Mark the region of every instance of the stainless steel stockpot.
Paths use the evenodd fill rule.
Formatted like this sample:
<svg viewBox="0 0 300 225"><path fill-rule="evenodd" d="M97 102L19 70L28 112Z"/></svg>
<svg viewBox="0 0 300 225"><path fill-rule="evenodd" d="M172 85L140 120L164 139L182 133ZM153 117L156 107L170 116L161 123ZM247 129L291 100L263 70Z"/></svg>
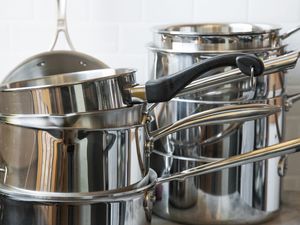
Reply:
<svg viewBox="0 0 300 225"><path fill-rule="evenodd" d="M280 27L274 25L266 24L233 23L199 23L195 24L180 24L159 26L153 29L154 37L154 45L159 48L164 49L169 49L183 51L222 51L245 50L249 50L278 47L282 46L282 41L295 32L299 31L300 27L297 27L286 33L280 35Z"/></svg>
<svg viewBox="0 0 300 225"><path fill-rule="evenodd" d="M29 113L44 114L61 114L87 112L102 110L117 109L127 107L136 103L146 102L153 103L167 101L173 97L188 84L208 71L216 67L229 66L238 66L244 74L255 76L262 74L263 70L263 63L258 59L252 55L239 54L229 54L216 57L191 66L189 68L157 80L148 81L145 85L138 85L135 81L135 70L129 69L106 69L48 76L41 78L16 82L5 84L0 87L0 97L1 103L0 108L0 112L13 114L14 113L23 114Z"/></svg>
<svg viewBox="0 0 300 225"><path fill-rule="evenodd" d="M248 122L242 125L237 123L229 125L205 126L178 132L157 142L155 148L157 154L152 154L152 167L156 169L159 175L169 170L172 165L164 162L164 154L183 158L180 163L173 165L178 170L190 167L201 158L206 158L210 160L224 158L243 152L281 142L284 136L285 115L284 111L285 105L299 98L299 93L292 98L286 99L286 89L285 74L286 70L276 66L276 61L267 76L263 76L252 79L237 79L230 82L228 78L232 72L226 72L227 68L219 68L210 72L207 76L194 82L190 85L171 102L161 104L154 110L157 118L157 125L172 123L173 118L178 120L181 116L222 105L240 104L249 100L257 100L274 104L282 108L282 112L277 114L277 117L267 117L261 120ZM259 222L279 210L280 186L280 179L277 171L278 165L282 171L285 159L277 159L257 164L255 177L256 181L250 180L246 183L260 190L258 202L254 204L250 204L253 194L252 188L243 188L243 195L236 195L232 200L231 195L239 190L239 182L242 176L238 169L229 170L223 173L218 173L211 176L204 176L208 185L203 182L198 187L193 178L184 182L172 182L169 189L163 197L162 202L168 202L182 207L182 214L189 211L185 209L196 203L196 198L202 205L197 205L200 215L203 207L207 214L197 220L192 216L182 217L170 216L167 206L164 211L160 206L155 211L158 215L185 223L198 224L207 224L248 223ZM225 52L249 52L258 56L268 63L274 59L281 59L287 55L287 61L295 63L300 53L286 53L285 46L279 41L272 42L273 39L261 34L257 36L255 32L235 35L229 35L220 31L205 29L201 30L202 24L194 24L174 26L175 32L171 34L154 33L154 42L150 47L150 75L151 79L162 77L192 64ZM232 213L231 209L236 208L235 201L239 200L244 196L248 196L247 204L239 205L239 209L246 214L252 214L251 218L245 217L240 220L236 217L226 217ZM224 83L220 82L218 74L218 82L214 84L215 74L224 71ZM267 188L265 184L272 177L274 185ZM219 215L213 207L220 207L224 210ZM266 37L257 42L255 38L260 37ZM253 175L254 171L250 168L248 173ZM267 169L269 174L264 173L262 169ZM196 214L197 206L192 210ZM255 210L262 212L254 214ZM243 37L248 38L247 43ZM273 199L268 197L273 195ZM187 157L186 161L182 160Z"/></svg>
<svg viewBox="0 0 300 225"><path fill-rule="evenodd" d="M241 122L265 117L278 112L279 107L262 104L252 104L236 106L222 107L208 111L195 114L178 121L173 124L151 132L148 129L149 116L144 111L144 104L139 104L128 108L103 111L94 113L74 114L55 116L30 114L24 115L0 115L0 147L1 183L11 186L28 190L55 192L90 192L117 189L134 185L145 177L149 169L149 157L154 141L180 130L205 124L218 124L226 122Z"/></svg>
<svg viewBox="0 0 300 225"><path fill-rule="evenodd" d="M192 176L210 173L237 166L287 154L291 154L299 151L300 139L295 139L263 149L247 153L216 162L214 162L175 174L166 176L161 178L156 179L156 175L151 169L146 177L147 183L139 186L132 190L113 191L85 193L55 193L31 191L15 188L0 184L0 191L1 195L0 202L1 206L0 210L1 214L0 220L1 224L12 225L71 225L75 224L82 225L93 225L97 224L106 225L150 225L152 212L153 202L156 200L155 204L161 204L159 196L164 189L163 183L173 180L183 180ZM155 198L153 196L153 191L156 186Z"/></svg>
<svg viewBox="0 0 300 225"><path fill-rule="evenodd" d="M198 176L181 181L172 181L168 184L163 184L164 191L161 195L160 204L156 204L154 210L155 214L174 221L190 224L244 224L260 222L272 217L280 208L280 178L284 175L286 157L271 159L251 165L247 165L240 168L234 168L206 175ZM283 142L283 135L285 114L284 97L279 97L260 101L281 108L280 112L257 120L249 121L243 124L239 123L201 126L185 130L172 134L156 143L150 160L152 168L161 176L190 168L250 151ZM194 100L189 102L189 108L178 112L177 116L189 115L204 108L210 108L221 107L216 103L209 103ZM175 104L182 109L179 104L186 104L179 99L172 101L167 105Z"/></svg>

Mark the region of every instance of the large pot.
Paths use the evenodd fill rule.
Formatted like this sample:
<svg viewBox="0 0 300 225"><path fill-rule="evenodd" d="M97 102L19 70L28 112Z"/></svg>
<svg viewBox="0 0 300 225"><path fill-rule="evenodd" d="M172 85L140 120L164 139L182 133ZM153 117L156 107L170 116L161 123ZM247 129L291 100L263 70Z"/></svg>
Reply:
<svg viewBox="0 0 300 225"><path fill-rule="evenodd" d="M0 115L0 132L1 136L0 147L0 159L1 175L0 182L7 185L28 190L55 192L88 192L118 189L134 185L140 181L149 172L149 154L154 141L165 136L180 130L205 124L221 124L225 122L242 122L265 117L279 111L279 107L263 104L253 104L223 107L192 115L163 128L150 132L148 126L149 117L147 113L143 113L145 109L143 103L128 108L111 110L93 113L75 114L56 116L28 114L24 115Z"/></svg>
<svg viewBox="0 0 300 225"><path fill-rule="evenodd" d="M160 104L154 111L157 127L174 122L176 120L199 111L230 104L231 105L253 100L272 103L282 108L282 112L275 117L267 117L261 120L249 122L242 124L227 124L212 126L202 126L178 132L160 140L155 145L155 154L152 154L152 167L161 175L170 170L180 170L191 167L201 159L217 160L244 152L278 143L283 140L285 131L285 106L291 99L286 102L285 77L286 71L279 67L270 71L269 75L250 79L238 79L228 82L214 84L211 80L215 73L224 71L224 78L228 68L219 68L208 73L206 77L195 82L188 87L175 99L167 103ZM243 202L243 195L253 196L252 189L244 189L243 193L239 193L240 188L239 183L243 178L238 169L233 169L220 173L191 179L184 182L171 182L164 190L169 189L162 197L164 208L159 203L155 211L157 215L180 222L195 224L205 224L252 223L261 221L278 210L280 205L280 178L277 173L278 161L283 168L285 159L279 159L263 162L256 171L263 171L263 164L269 165L268 176L261 172L253 175L254 171L249 169L248 173L256 177L256 180L247 180L248 184L262 190L270 177L276 182L260 193L260 199L268 199L255 204L248 203L240 205L239 209L254 216L248 218L228 217L238 200ZM275 33L263 26L255 26L243 24L191 24L160 27L154 31L154 41L149 48L150 56L150 78L159 78L187 67L196 62L227 52L248 52L254 54L267 61L279 58L286 54L285 46L281 42L278 28ZM192 210L195 215L198 207L200 215L204 206L207 213L196 220L186 209L196 204L197 200L202 203ZM172 164L163 157L167 155L181 158L180 162ZM224 203L226 206L220 215L216 212L214 207L223 207ZM205 180L212 185L198 184L194 180ZM167 207L168 204L179 207L176 212ZM273 196L272 206L270 206L269 196ZM198 88L200 83L208 85L203 88ZM264 29L261 33L257 32L257 27ZM254 210L262 213L253 214ZM232 198L233 192L237 194ZM295 99L300 96L296 94ZM228 188L220 188L224 186Z"/></svg>
<svg viewBox="0 0 300 225"><path fill-rule="evenodd" d="M183 180L193 176L215 172L222 169L226 169L248 163L255 162L273 157L277 157L286 154L290 154L299 151L300 139L296 139L278 145L232 157L221 161L211 163L178 173L160 178L156 179L156 174L151 170L135 189L129 190L124 189L117 191L96 192L84 193L57 193L30 191L11 187L0 184L0 202L1 206L0 210L1 216L0 218L1 224L10 225L90 225L94 225L98 224L105 225L150 225L152 212L153 202L160 203L160 195L164 190L163 183L173 180ZM156 188L154 199L154 188Z"/></svg>

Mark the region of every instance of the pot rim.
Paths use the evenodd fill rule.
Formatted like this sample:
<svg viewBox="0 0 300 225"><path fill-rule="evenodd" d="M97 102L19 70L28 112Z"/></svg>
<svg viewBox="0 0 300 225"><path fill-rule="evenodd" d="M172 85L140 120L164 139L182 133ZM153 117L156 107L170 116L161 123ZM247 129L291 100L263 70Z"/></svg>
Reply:
<svg viewBox="0 0 300 225"><path fill-rule="evenodd" d="M118 189L107 191L85 192L74 192L70 193L60 192L49 192L33 191L14 187L10 186L0 183L0 195L7 197L13 200L29 202L57 203L63 203L86 204L105 202L117 202L129 200L136 198L137 196L146 195L148 191L150 191L155 188L157 180L157 175L155 171L150 168L148 174L140 181L136 185L137 188L130 187L130 186ZM142 184L147 181L147 186Z"/></svg>
<svg viewBox="0 0 300 225"><path fill-rule="evenodd" d="M6 92L17 91L29 90L38 89L51 88L69 86L91 82L107 80L115 78L122 77L133 74L137 71L131 68L119 68L115 69L109 68L107 69L103 69L80 71L81 72L65 73L59 74L38 78L18 81L0 85L0 91Z"/></svg>
<svg viewBox="0 0 300 225"><path fill-rule="evenodd" d="M222 51L224 50L219 51L213 50L186 50L180 49L182 50L176 49L171 49L156 47L153 43L149 43L145 46L151 51L156 52L170 53L175 54L197 54L216 55L220 54L239 53L260 53L284 50L288 45L287 44L276 47L265 48L249 49L232 50L228 50Z"/></svg>
<svg viewBox="0 0 300 225"><path fill-rule="evenodd" d="M154 33L166 35L176 35L180 36L182 35L191 37L196 36L225 36L246 35L256 35L269 33L274 32L281 30L282 29L278 25L258 23L243 23L234 22L230 23L193 23L179 24L175 24L163 25L157 26L152 29ZM242 31L229 33L217 33L219 32L205 33L187 31L171 30L170 29L186 27L204 26L208 26L206 25L228 26L227 27L240 25L241 26L249 26L249 27L257 29L258 30L246 31Z"/></svg>

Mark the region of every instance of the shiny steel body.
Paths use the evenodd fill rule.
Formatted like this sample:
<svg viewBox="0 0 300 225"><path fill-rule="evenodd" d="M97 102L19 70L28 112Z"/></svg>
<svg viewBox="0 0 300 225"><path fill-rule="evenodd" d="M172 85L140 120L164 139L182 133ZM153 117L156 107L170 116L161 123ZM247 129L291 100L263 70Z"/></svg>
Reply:
<svg viewBox="0 0 300 225"><path fill-rule="evenodd" d="M156 175L153 171L149 171L149 179L146 184L131 191L110 192L76 193L58 193L56 197L51 197L51 193L33 192L3 188L1 193L0 202L0 220L1 224L12 225L99 225L150 225L151 221L153 200L153 191L156 179ZM4 191L7 193L3 195ZM9 194L9 192L14 194Z"/></svg>
<svg viewBox="0 0 300 225"><path fill-rule="evenodd" d="M0 132L0 162L1 174L0 183L15 187L29 190L53 192L87 192L119 189L136 183L143 179L149 169L149 156L153 142L165 136L181 130L205 124L218 124L226 122L241 122L261 118L278 112L279 108L263 104L256 104L222 107L208 111L195 114L178 121L171 125L149 132L148 127L148 116L142 113L145 105L141 104L122 110L121 109L79 115L75 114L60 116L38 115L1 115Z"/></svg>
<svg viewBox="0 0 300 225"><path fill-rule="evenodd" d="M229 169L214 173L190 178L184 181L172 181L159 187L162 191L160 199L155 205L154 210L155 214L170 220L190 224L244 224L261 222L272 217L279 210L280 202L280 177L278 173L278 165L280 158L275 158L253 164ZM156 150L151 154L151 168L155 169L159 177L171 173L177 172L214 161L237 155L281 142L283 138L285 111L283 104L284 100L281 96L273 99L263 100L268 103L279 106L282 110L274 115L257 120L250 121L243 124L238 123L231 125L227 124L211 126L202 126L182 131L162 139L154 145ZM194 101L195 108L192 107L192 100L189 104L190 111L178 111L177 116L181 116L185 113L189 114L193 111L201 111L201 107L207 108L206 102ZM167 105L175 104L182 109L180 99L171 102ZM218 105L211 104L212 109Z"/></svg>
<svg viewBox="0 0 300 225"><path fill-rule="evenodd" d="M298 27L284 34L280 35L280 28L272 25L266 24L229 23L220 23L208 24L205 23L201 24L183 24L177 25L161 26L154 28L154 45L162 49L170 49L182 51L221 51L244 50L248 50L277 47L282 45L282 40L288 37L292 34L298 31L300 27Z"/></svg>
<svg viewBox="0 0 300 225"><path fill-rule="evenodd" d="M141 180L147 170L145 162L144 135L144 126L139 126L130 128L98 130L56 130L50 131L31 129L1 124L0 128L1 139L0 166L6 170L1 172L1 182L13 186L25 189L31 190L53 192L86 192L116 189L131 185Z"/></svg>
<svg viewBox="0 0 300 225"><path fill-rule="evenodd" d="M59 114L91 112L98 110L106 110L126 107L133 103L140 102L145 100L145 85L137 85L135 82L135 70L129 69L104 69L100 70L94 70L54 75L37 79L27 80L5 84L0 87L0 112L11 114ZM250 78L240 73L240 70L236 69L222 73L202 78L193 82L177 95L180 96L196 92L201 93L204 99L218 98L220 94L227 93L229 95L233 94L244 99L253 97L254 93L252 82L250 80L254 79L253 82L256 86L260 85L260 88L255 88L261 91L256 95L266 96L264 95L272 96L274 92L274 88L278 89L278 85L275 86L263 81L267 79L281 84L281 72L269 75L270 77L262 77ZM272 73L277 69L287 69L292 67L296 64L299 52L293 52L288 54L265 61L264 61L266 73ZM238 88L242 89L237 93L231 93ZM223 100L228 100L227 94ZM266 90L269 86L272 90ZM233 85L235 89L230 89ZM269 84L266 87L265 83ZM276 96L278 91L275 91Z"/></svg>
<svg viewBox="0 0 300 225"><path fill-rule="evenodd" d="M243 124L227 124L212 126L202 126L179 132L162 139L155 143L155 151L151 156L151 167L155 169L160 177L169 172L179 171L214 160L222 159L245 152L282 142L284 137L285 116L286 94L285 69L277 66L282 63L277 61L269 68L268 62L276 58L280 59L285 53L285 48L282 44L279 29L275 30L270 29L265 32L260 33L253 30L238 33L240 26L231 29L217 30L225 25L212 26L202 24L198 25L180 25L168 28L170 32L159 32L164 29L158 28L154 33L154 42L150 48L150 58L149 65L151 78L158 78L183 69L194 63L219 54L238 51L252 53L265 60L266 70L270 69L268 75L251 79L244 77L233 71L226 71L228 68L220 68L210 72L205 78L195 81L179 94L177 98L170 102L161 104L154 110L158 127L164 125L191 114L223 105L239 104L249 101L258 101L267 102L281 107L281 112L273 116ZM158 215L168 219L189 224L245 224L261 222L272 217L280 208L280 178L278 174L278 166L280 157L251 165L226 170L208 175L191 178L181 182L175 181L162 185L161 201L155 205L154 211ZM285 63L294 66L299 56L298 52L286 54ZM220 82L220 75L214 75L219 72L223 72L224 83ZM298 99L299 95L295 95L294 100ZM247 26L252 29L256 27ZM240 24L244 28L248 27Z"/></svg>
<svg viewBox="0 0 300 225"><path fill-rule="evenodd" d="M2 100L0 106L0 112L14 114L65 114L72 113L91 112L99 110L117 109L127 107L126 100L130 96L123 87L130 87L135 85L135 70L127 69L103 69L99 70L85 71L58 75L54 75L37 79L27 80L1 85L0 97Z"/></svg>
<svg viewBox="0 0 300 225"><path fill-rule="evenodd" d="M161 200L159 195L163 190L160 185L166 182L174 180L184 180L194 176L218 171L222 169L226 169L241 165L275 157L293 153L299 151L300 141L297 139L256 151L251 151L242 155L235 156L225 160L214 162L178 173L171 176L167 175L161 178L156 179L156 175L151 169L147 176L148 180L146 184L138 185L135 189L131 190L83 193L55 193L31 191L13 188L0 183L1 196L0 201L1 206L0 210L1 214L0 220L1 224L12 225L71 225L75 224L82 225L93 225L97 224L106 225L149 225L151 221L152 208L154 199L159 205ZM156 186L156 197L153 199L153 190Z"/></svg>

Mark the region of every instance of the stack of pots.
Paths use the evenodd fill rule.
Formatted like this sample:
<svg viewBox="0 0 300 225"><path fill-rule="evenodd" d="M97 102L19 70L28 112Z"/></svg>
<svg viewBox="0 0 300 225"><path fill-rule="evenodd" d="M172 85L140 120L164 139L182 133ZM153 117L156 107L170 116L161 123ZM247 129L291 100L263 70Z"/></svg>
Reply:
<svg viewBox="0 0 300 225"><path fill-rule="evenodd" d="M151 167L161 176L230 157L279 143L283 141L285 132L285 111L288 103L300 98L298 94L289 99L286 95L286 71L278 67L264 76L224 83L214 84L208 82L215 73L223 72L228 74L228 66L212 70L206 74L207 84L206 88L192 88L169 102L160 104L154 111L156 122L155 127L161 127L170 124L179 119L195 113L226 105L242 104L251 101L267 103L281 108L281 112L258 120L249 121L243 124L239 123L216 125L201 126L178 132L161 139L155 143L154 152L151 156ZM174 181L161 185L157 190L159 197L153 209L156 214L167 219L188 224L245 224L261 222L273 217L280 210L280 179L284 174L286 157L279 157L260 162L229 169L202 176L196 176L183 181ZM154 29L154 40L149 46L149 59L150 79L157 79L188 67L194 63L225 53L240 52L254 54L264 60L271 59L282 56L288 56L283 40L300 29L297 28L287 33L280 35L280 28L265 24L254 24L234 23L226 24L219 23L215 24L190 24L161 26ZM296 61L299 53L295 53Z"/></svg>
<svg viewBox="0 0 300 225"><path fill-rule="evenodd" d="M195 170L185 171L180 175L176 174L173 178L168 177L157 181L155 172L149 168L150 153L155 141L180 130L207 124L219 124L225 122L240 123L266 117L280 111L278 107L265 104L256 104L225 106L191 115L175 123L150 131L148 126L152 120L147 108L147 102L156 103L170 100L189 83L213 68L221 66L237 66L246 74L256 76L263 72L263 65L258 58L241 54L229 54L231 55L218 56L195 65L172 76L148 82L143 86L135 83L135 71L131 69L105 69L46 76L30 80L25 80L4 84L0 88L0 207L0 223L7 225L117 225L150 225L153 200L152 192L155 186L159 186L171 179L184 179L194 174ZM209 172L202 168L197 168L200 173ZM224 166L219 164L216 168Z"/></svg>

